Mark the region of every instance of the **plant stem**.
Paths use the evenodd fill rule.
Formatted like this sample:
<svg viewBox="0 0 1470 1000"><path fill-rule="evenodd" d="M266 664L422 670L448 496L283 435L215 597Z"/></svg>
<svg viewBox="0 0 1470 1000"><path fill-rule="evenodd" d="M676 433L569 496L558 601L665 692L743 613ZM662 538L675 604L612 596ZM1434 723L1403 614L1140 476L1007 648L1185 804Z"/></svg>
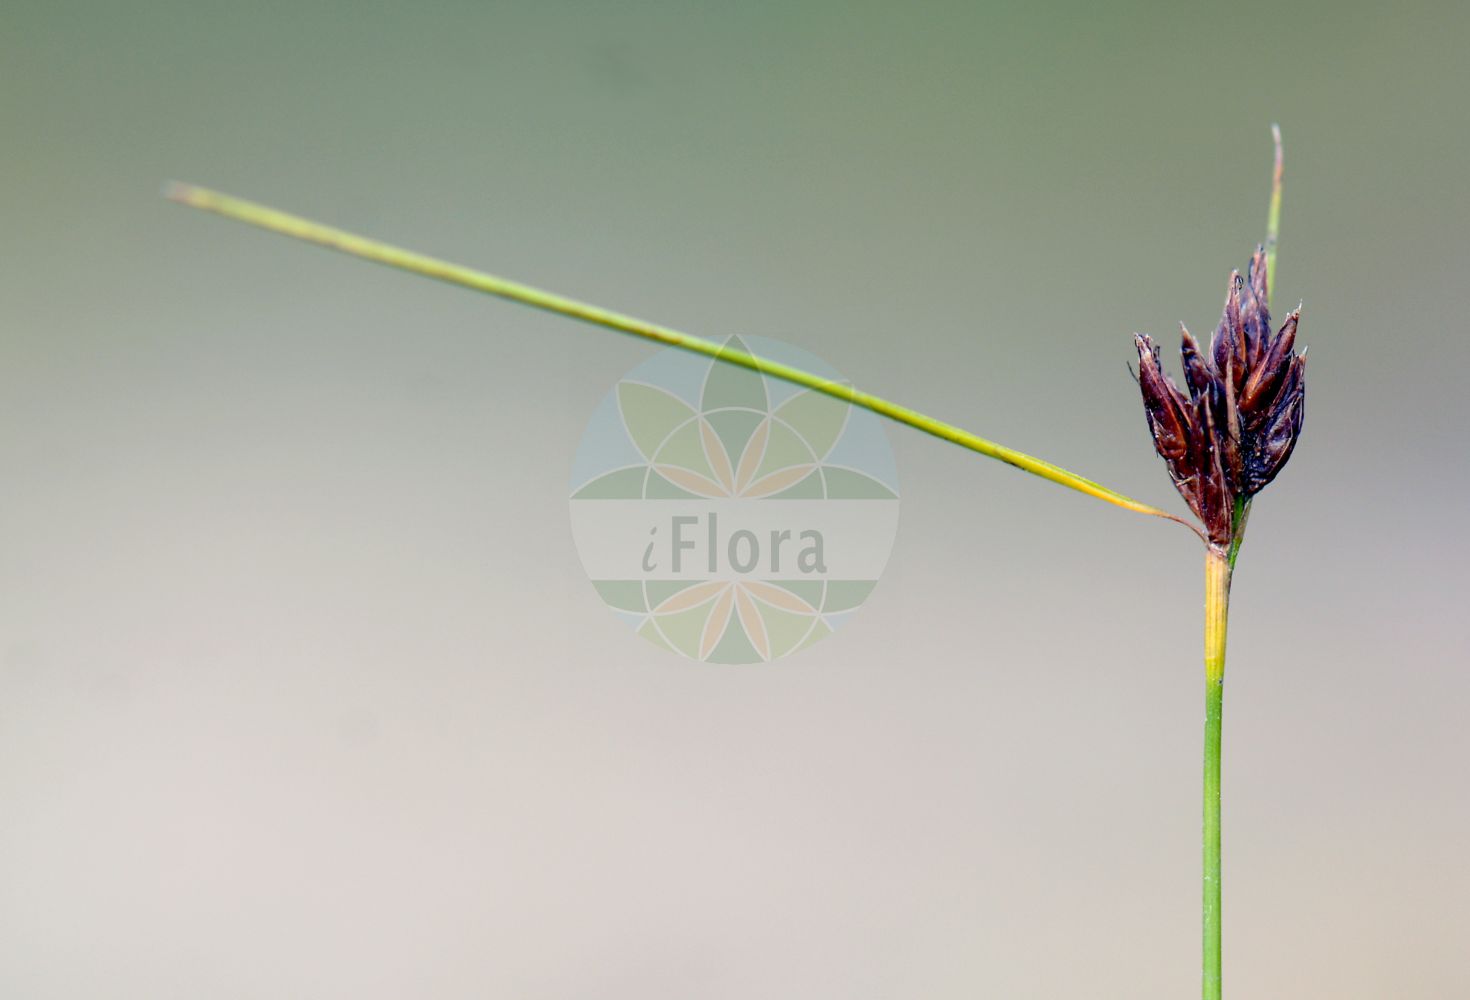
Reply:
<svg viewBox="0 0 1470 1000"><path fill-rule="evenodd" d="M1204 1000L1222 1000L1221 777L1221 746L1223 714L1223 686L1231 583L1252 505L1250 498L1238 497L1234 505L1230 543L1225 547L1208 546L1205 562L1205 613L1204 636L1206 685L1206 709L1203 781L1203 961L1202 993ZM1265 244L1268 299L1275 288L1284 160L1281 130L1274 122L1271 127L1274 151L1271 193L1268 205L1267 234Z"/></svg>
<svg viewBox="0 0 1470 1000"><path fill-rule="evenodd" d="M1274 153L1271 194L1268 206L1267 232L1265 245L1266 257L1266 271L1268 294L1276 287L1277 253L1282 195L1284 159L1281 131L1279 125L1272 123L1271 130L1273 139Z"/></svg>
<svg viewBox="0 0 1470 1000"><path fill-rule="evenodd" d="M1223 688L1229 597L1233 567L1232 552L1212 546L1205 557L1205 619L1204 632L1206 691L1206 709L1203 784L1203 1000L1220 1000L1222 993L1222 969L1221 800L1221 751Z"/></svg>
<svg viewBox="0 0 1470 1000"><path fill-rule="evenodd" d="M764 373L844 401L1040 477L1130 511L1174 521L1199 534L1199 529L1182 518L1135 500L1070 471L838 381L827 379L794 367L612 311L315 222L270 207L192 185L171 182L163 192L168 199L367 260L489 294Z"/></svg>

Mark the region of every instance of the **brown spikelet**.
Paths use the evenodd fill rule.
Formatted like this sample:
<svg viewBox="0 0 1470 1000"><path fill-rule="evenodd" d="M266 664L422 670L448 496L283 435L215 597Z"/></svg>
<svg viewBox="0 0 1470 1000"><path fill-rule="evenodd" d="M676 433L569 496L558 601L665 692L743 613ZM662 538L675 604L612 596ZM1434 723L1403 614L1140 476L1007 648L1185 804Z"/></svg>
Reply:
<svg viewBox="0 0 1470 1000"><path fill-rule="evenodd" d="M1207 352L1182 326L1181 349L1187 395L1161 368L1158 349L1146 335L1134 335L1140 363L1139 383L1149 428L1177 490L1200 520L1211 543L1223 546L1231 541L1235 500L1250 497L1268 485L1286 463L1300 435L1304 412L1304 357L1293 352L1301 310L1292 311L1279 331L1272 335L1264 250L1258 248L1250 263L1247 278L1232 272L1221 319Z"/></svg>

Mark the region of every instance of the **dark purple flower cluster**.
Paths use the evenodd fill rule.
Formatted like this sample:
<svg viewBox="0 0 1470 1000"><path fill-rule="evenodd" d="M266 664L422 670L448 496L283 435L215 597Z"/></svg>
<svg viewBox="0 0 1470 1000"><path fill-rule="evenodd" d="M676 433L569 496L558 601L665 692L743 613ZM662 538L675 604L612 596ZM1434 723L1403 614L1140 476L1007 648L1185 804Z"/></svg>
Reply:
<svg viewBox="0 0 1470 1000"><path fill-rule="evenodd" d="M1264 250L1258 249L1250 264L1248 281L1232 273L1222 317L1206 355L1188 330L1183 328L1181 352L1188 395L1160 368L1159 350L1147 335L1135 334L1140 363L1139 382L1156 450L1165 461L1176 488L1201 521L1212 544L1227 545L1231 540L1236 499L1252 497L1272 480L1288 460L1302 429L1304 392L1304 357L1293 350L1301 309L1292 312L1275 335L1271 331Z"/></svg>

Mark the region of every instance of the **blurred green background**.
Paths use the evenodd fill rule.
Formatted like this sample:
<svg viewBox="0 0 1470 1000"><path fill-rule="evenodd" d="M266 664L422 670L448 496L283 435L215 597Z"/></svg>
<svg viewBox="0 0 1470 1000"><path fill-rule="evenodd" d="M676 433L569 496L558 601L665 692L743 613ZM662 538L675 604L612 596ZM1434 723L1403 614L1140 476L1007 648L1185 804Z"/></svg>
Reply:
<svg viewBox="0 0 1470 1000"><path fill-rule="evenodd" d="M1226 978L1232 995L1348 999L1470 996L1466 784L1466 274L1470 264L1470 9L1463 5L492 4L10 3L0 15L0 809L0 994L18 997L1167 998L1194 994L1199 950L1200 552L1190 537L894 427L906 508L889 573L853 624L800 657L759 668L706 668L658 653L613 619L582 575L566 522L567 469L591 408L647 346L301 246L161 202L165 177L203 183L702 334L775 336L815 352L867 387L1182 512L1151 446L1129 374L1130 333L1210 332L1230 273L1263 235L1272 120L1284 126L1288 159L1277 310L1305 300L1302 340L1311 346L1306 433L1291 465L1258 503L1236 581L1226 717Z"/></svg>

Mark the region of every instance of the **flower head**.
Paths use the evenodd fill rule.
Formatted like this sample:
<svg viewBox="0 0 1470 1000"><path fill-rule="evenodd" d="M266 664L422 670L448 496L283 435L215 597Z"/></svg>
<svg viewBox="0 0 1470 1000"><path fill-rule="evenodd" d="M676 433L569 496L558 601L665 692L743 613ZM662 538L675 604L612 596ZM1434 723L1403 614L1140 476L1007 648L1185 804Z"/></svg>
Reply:
<svg viewBox="0 0 1470 1000"><path fill-rule="evenodd" d="M1293 352L1301 308L1291 312L1278 332L1271 333L1264 249L1258 248L1250 263L1248 280L1232 272L1222 317L1206 353L1182 325L1182 358L1187 394L1160 368L1159 349L1147 335L1134 334L1140 362L1139 381L1149 426L1159 455L1164 459L1177 490L1204 525L1211 544L1226 545L1231 541L1236 499L1248 499L1270 483L1287 461L1300 434L1303 418L1305 358Z"/></svg>

